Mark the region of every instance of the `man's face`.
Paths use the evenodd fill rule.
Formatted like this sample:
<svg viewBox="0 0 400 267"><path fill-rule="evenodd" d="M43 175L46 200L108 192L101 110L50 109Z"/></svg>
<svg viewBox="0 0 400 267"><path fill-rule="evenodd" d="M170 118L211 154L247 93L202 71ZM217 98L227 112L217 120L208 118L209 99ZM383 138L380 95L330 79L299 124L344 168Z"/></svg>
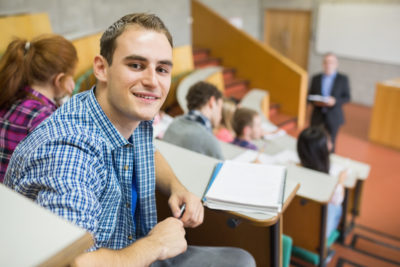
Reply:
<svg viewBox="0 0 400 267"><path fill-rule="evenodd" d="M223 102L222 97L214 102L214 107L213 105L212 112L211 123L213 127L218 127L220 124L222 117L222 110Z"/></svg>
<svg viewBox="0 0 400 267"><path fill-rule="evenodd" d="M111 66L106 65L106 100L103 108L106 113L114 123L127 127L133 123L138 123L144 120L151 120L156 114L165 100L168 93L171 81L172 57L172 48L164 34L144 29L137 26L128 26L125 30L116 40L116 48L114 52Z"/></svg>
<svg viewBox="0 0 400 267"><path fill-rule="evenodd" d="M251 127L251 138L252 140L256 140L261 139L263 131L262 128L262 124L260 116L259 117L258 115L253 118L253 125Z"/></svg>
<svg viewBox="0 0 400 267"><path fill-rule="evenodd" d="M330 75L334 73L337 69L338 65L338 63L337 59L335 55L328 55L324 57L323 64L324 72L326 75Z"/></svg>

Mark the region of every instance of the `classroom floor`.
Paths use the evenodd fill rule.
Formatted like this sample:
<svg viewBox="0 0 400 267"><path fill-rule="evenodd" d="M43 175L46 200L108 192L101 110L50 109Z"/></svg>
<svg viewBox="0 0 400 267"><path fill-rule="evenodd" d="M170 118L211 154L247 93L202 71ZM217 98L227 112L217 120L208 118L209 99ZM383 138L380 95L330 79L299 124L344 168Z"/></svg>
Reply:
<svg viewBox="0 0 400 267"><path fill-rule="evenodd" d="M340 155L370 164L371 168L370 174L364 185L360 215L355 221L355 227L346 239L344 245L335 243L332 247L336 252L327 267L362 266L371 266L385 267L400 266L400 151L370 142L368 136L371 113L371 108L355 104L348 104L344 107L346 123L340 130L337 141L336 153ZM291 266L313 266L296 260Z"/></svg>

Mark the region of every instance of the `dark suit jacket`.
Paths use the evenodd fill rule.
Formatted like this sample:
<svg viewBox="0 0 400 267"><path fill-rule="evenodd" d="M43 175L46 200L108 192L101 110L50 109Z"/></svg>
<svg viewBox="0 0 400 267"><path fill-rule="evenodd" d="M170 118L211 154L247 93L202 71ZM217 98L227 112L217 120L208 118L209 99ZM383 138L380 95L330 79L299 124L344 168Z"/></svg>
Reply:
<svg viewBox="0 0 400 267"><path fill-rule="evenodd" d="M347 76L339 73L338 72L332 86L331 95L336 98L336 103L333 107L327 108L326 117L326 122L330 127L335 128L339 127L340 125L344 123L344 118L342 108L342 104L350 101L350 91L349 84ZM321 89L322 74L318 74L312 78L311 86L308 94L313 94L322 95ZM314 105L311 120L311 125L315 125L320 124L324 122L322 108Z"/></svg>

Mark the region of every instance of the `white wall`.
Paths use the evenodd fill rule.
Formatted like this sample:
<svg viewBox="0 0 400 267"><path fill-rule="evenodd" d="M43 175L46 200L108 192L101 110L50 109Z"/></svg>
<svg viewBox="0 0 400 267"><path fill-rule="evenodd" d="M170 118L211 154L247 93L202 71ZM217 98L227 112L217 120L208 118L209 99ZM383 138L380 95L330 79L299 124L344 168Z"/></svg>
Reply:
<svg viewBox="0 0 400 267"><path fill-rule="evenodd" d="M170 31L174 38L175 46L187 45L191 43L191 31L189 22L191 10L190 9L190 0L89 0L0 0L0 14L11 14L29 12L47 12L50 18L53 32L69 37L83 35L103 30L124 15L129 13L140 12L147 12L154 13L162 19Z"/></svg>

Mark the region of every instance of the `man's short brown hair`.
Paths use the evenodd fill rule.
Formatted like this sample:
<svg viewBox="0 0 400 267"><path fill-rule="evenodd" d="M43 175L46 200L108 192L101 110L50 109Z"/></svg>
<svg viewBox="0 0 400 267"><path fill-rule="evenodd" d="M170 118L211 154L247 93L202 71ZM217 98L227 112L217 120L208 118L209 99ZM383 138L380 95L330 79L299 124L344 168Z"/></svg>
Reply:
<svg viewBox="0 0 400 267"><path fill-rule="evenodd" d="M108 28L103 34L100 40L100 53L107 61L110 66L112 64L113 54L116 48L116 41L117 37L121 35L125 30L128 25L135 25L144 29L162 33L166 36L172 48L173 46L173 42L172 37L170 33L160 18L153 14L141 13L132 13L124 16L110 26Z"/></svg>
<svg viewBox="0 0 400 267"><path fill-rule="evenodd" d="M187 104L188 109L191 110L201 109L207 103L211 97L215 97L216 101L217 100L222 98L222 93L213 85L207 82L200 81L191 86L186 96Z"/></svg>
<svg viewBox="0 0 400 267"><path fill-rule="evenodd" d="M257 112L251 109L246 108L242 107L238 107L240 108L237 108L233 116L232 126L237 136L241 136L243 133L245 127L248 126L252 126L253 124L253 120L258 114Z"/></svg>

